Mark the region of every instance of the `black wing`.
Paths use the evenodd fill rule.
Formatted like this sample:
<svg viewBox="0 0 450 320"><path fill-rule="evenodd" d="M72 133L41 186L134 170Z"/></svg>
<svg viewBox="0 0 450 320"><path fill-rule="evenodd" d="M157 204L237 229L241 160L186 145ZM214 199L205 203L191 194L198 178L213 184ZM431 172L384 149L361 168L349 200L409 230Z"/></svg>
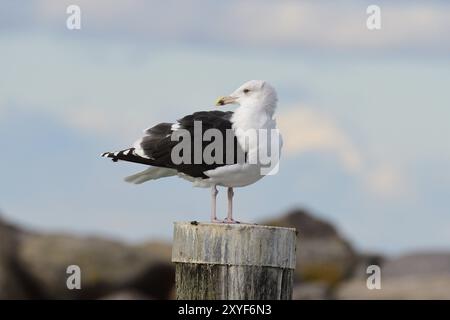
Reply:
<svg viewBox="0 0 450 320"><path fill-rule="evenodd" d="M110 158L114 161L121 160L146 164L161 167L171 168L188 175L192 177L197 177L208 178L203 172L225 165L238 163L239 155L243 153L233 133L233 150L234 154L231 160L226 154L226 144L227 130L232 130L232 124L230 120L232 116L233 112L211 111L200 111L184 117L178 120L176 124L168 123L162 123L150 128L145 131L146 135L135 144L134 148L128 149L113 153L106 153L102 155ZM205 163L202 156L201 163L194 163L194 124L197 120L201 123L201 131L202 137L206 130L214 128L221 132L223 151L223 158L216 162L211 164ZM177 164L172 161L172 149L180 142L171 140L171 135L179 129L184 129L188 131L191 136L191 158L189 163L185 163ZM202 140L202 155L204 148L212 142ZM215 156L214 151L211 156Z"/></svg>

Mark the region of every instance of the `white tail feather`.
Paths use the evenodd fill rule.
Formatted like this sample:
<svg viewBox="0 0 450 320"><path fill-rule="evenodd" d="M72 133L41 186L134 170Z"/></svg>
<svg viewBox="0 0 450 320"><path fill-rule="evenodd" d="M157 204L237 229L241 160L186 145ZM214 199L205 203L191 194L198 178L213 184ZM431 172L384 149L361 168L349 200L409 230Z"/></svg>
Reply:
<svg viewBox="0 0 450 320"><path fill-rule="evenodd" d="M156 167L152 167L145 170L129 176L124 179L127 182L135 184L140 184L150 180L155 180L164 177L172 176L177 174L177 171L173 169Z"/></svg>

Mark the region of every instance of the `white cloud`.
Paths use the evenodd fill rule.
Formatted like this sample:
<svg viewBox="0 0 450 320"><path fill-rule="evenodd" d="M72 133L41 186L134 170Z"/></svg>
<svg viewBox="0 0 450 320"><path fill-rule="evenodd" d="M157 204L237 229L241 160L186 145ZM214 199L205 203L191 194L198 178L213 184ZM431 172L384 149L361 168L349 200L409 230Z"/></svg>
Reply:
<svg viewBox="0 0 450 320"><path fill-rule="evenodd" d="M309 107L302 106L293 108L279 115L277 121L283 136L284 144L284 152L288 155L311 151L328 152L336 154L343 166L350 172L357 172L361 170L362 166L362 157L360 153L353 144L349 136L346 135L330 117Z"/></svg>
<svg viewBox="0 0 450 320"><path fill-rule="evenodd" d="M409 191L409 185L410 184L406 183L406 178L399 168L394 166L391 164L384 163L366 173L365 177L366 179L366 184L370 191L375 194L384 197L398 197L403 195Z"/></svg>
<svg viewBox="0 0 450 320"><path fill-rule="evenodd" d="M108 135L122 133L126 132L128 136L130 132L130 126L128 121L127 121L119 115L115 115L110 117L107 116L108 114L98 108L89 107L80 105L75 110L75 108L67 110L61 118L65 123L72 127L76 128L82 132L88 132L100 135Z"/></svg>
<svg viewBox="0 0 450 320"><path fill-rule="evenodd" d="M366 29L366 10L368 3L358 1L339 3L328 1L303 2L297 1L229 1L225 3L207 2L198 0L174 1L145 1L141 0L123 1L97 1L79 0L78 4L82 9L85 21L83 33L108 34L113 37L122 37L136 36L141 39L163 41L187 41L198 40L223 44L277 46L346 49L381 49L394 50L399 48L438 49L450 50L450 38L441 36L450 31L449 5L441 1L411 2L381 2L382 29L375 32ZM45 0L38 3L36 16L39 23L61 24L61 29L53 28L64 32L62 22L65 12L65 7L74 1L61 1Z"/></svg>
<svg viewBox="0 0 450 320"><path fill-rule="evenodd" d="M338 123L328 115L317 110L311 107L301 106L297 106L280 114L277 121L284 140L283 153L289 156L310 152L314 152L327 153L336 156L340 164L348 173L358 177L365 188L372 194L383 197L392 198L399 197L410 191L410 187L405 175L389 156L384 159L370 159L368 150L361 150L356 147L351 136L339 127Z"/></svg>

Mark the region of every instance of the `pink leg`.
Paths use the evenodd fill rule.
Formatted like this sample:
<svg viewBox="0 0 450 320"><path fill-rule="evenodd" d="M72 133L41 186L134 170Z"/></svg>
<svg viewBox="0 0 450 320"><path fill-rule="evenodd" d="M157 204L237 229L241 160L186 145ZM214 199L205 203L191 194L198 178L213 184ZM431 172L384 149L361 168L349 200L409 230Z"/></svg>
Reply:
<svg viewBox="0 0 450 320"><path fill-rule="evenodd" d="M212 202L211 213L211 222L217 222L215 223L222 222L218 220L216 214L216 199L218 192L217 188L214 184L211 189Z"/></svg>
<svg viewBox="0 0 450 320"><path fill-rule="evenodd" d="M228 207L227 218L222 222L227 223L239 223L239 222L234 220L232 214L233 216L233 197L234 195L233 188L229 187L228 190Z"/></svg>

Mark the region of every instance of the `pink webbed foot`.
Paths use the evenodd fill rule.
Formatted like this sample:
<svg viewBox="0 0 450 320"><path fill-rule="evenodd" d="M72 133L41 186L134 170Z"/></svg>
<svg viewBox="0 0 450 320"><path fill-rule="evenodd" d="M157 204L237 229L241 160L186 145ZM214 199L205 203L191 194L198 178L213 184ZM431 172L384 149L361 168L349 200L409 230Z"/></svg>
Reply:
<svg viewBox="0 0 450 320"><path fill-rule="evenodd" d="M233 219L227 218L225 218L222 222L222 223L231 224L239 224L240 222Z"/></svg>

